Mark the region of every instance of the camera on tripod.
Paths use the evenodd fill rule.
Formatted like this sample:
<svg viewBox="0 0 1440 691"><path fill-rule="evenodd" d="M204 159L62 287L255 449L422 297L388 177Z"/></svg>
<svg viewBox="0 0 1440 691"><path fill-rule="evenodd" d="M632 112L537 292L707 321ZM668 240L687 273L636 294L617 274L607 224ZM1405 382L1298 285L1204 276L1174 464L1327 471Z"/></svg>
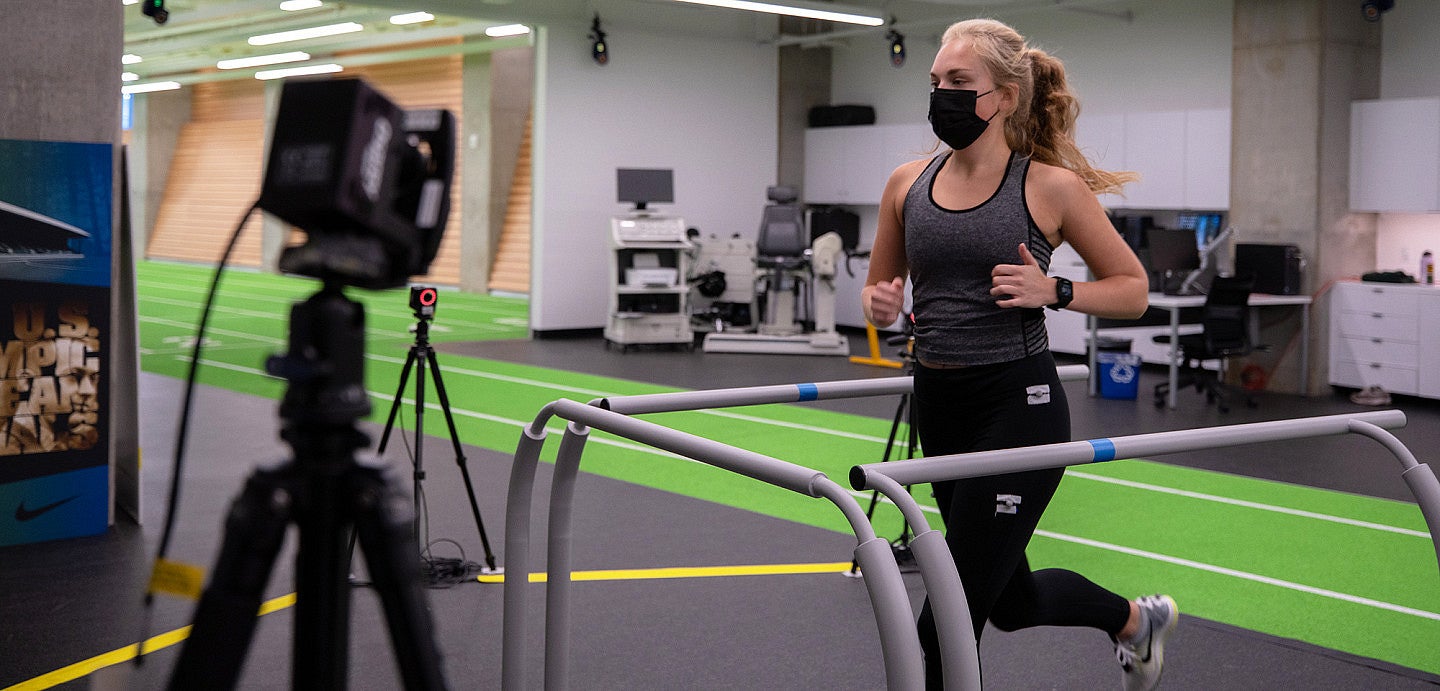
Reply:
<svg viewBox="0 0 1440 691"><path fill-rule="evenodd" d="M436 306L438 302L438 294L436 288L425 286L411 286L409 304L417 319L429 320L434 318Z"/></svg>
<svg viewBox="0 0 1440 691"><path fill-rule="evenodd" d="M402 286L410 276L425 273L437 253L450 205L450 188L455 156L455 120L446 110L402 110L360 79L286 81L283 87L259 207L308 233L305 244L284 249L279 264L281 270L363 288L380 289Z"/></svg>

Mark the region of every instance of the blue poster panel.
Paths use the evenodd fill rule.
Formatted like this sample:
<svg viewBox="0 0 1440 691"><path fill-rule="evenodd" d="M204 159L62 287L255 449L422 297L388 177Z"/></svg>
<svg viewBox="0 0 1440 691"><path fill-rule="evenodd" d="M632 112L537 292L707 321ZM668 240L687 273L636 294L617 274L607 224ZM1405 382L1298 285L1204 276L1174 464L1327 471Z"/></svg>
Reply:
<svg viewBox="0 0 1440 691"><path fill-rule="evenodd" d="M109 446L106 367L110 327L112 147L107 144L0 140L0 241L0 546L101 533L107 528L109 500Z"/></svg>

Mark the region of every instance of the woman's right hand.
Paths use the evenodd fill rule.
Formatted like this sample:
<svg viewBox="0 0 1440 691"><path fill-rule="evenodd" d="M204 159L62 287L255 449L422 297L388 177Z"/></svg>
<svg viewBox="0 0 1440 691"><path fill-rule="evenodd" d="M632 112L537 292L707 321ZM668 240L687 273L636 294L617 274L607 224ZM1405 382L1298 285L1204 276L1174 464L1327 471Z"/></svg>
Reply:
<svg viewBox="0 0 1440 691"><path fill-rule="evenodd" d="M881 281L874 284L869 292L871 322L878 327L883 328L892 325L899 316L904 302L904 277L894 277L889 282Z"/></svg>

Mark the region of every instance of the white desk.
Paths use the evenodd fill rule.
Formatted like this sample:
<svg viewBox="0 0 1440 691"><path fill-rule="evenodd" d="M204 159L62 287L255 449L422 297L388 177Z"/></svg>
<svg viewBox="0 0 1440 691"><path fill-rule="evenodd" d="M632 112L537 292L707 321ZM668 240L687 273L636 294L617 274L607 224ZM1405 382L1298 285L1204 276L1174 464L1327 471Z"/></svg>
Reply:
<svg viewBox="0 0 1440 691"><path fill-rule="evenodd" d="M1300 394L1308 395L1308 354L1309 308L1313 301L1310 295L1277 295L1252 293L1248 303L1252 310L1250 325L1252 343L1258 343L1259 320L1256 313L1260 307L1287 306L1298 306L1301 310L1300 374ZM1171 349L1168 371L1169 390L1167 400L1167 407L1173 410L1176 406L1179 363L1175 346L1179 339L1180 313L1182 309L1203 306L1206 297L1202 295L1181 296L1149 293L1149 306L1168 311L1171 343ZM1098 371L1096 349L1092 347L1089 351L1089 364L1092 371ZM1097 329L1094 317L1089 319L1090 327L1090 343L1096 343Z"/></svg>

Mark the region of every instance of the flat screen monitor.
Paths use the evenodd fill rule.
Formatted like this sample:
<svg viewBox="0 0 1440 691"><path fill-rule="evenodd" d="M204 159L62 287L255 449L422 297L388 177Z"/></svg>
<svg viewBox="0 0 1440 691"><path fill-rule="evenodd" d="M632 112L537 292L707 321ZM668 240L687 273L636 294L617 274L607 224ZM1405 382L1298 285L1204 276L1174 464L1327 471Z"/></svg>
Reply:
<svg viewBox="0 0 1440 691"><path fill-rule="evenodd" d="M633 204L635 210L646 210L651 203L674 203L673 182L673 171L669 169L652 169L622 168L616 170L617 188L617 197L619 202Z"/></svg>
<svg viewBox="0 0 1440 691"><path fill-rule="evenodd" d="M1177 219L1177 225L1181 230L1193 231L1197 245L1202 248L1210 244L1218 237L1222 230L1223 214L1219 212L1186 212L1179 215Z"/></svg>
<svg viewBox="0 0 1440 691"><path fill-rule="evenodd" d="M1150 271L1158 273L1170 273L1187 272L1200 268L1200 258L1195 234L1192 230L1152 228L1146 231L1146 238L1150 263Z"/></svg>

